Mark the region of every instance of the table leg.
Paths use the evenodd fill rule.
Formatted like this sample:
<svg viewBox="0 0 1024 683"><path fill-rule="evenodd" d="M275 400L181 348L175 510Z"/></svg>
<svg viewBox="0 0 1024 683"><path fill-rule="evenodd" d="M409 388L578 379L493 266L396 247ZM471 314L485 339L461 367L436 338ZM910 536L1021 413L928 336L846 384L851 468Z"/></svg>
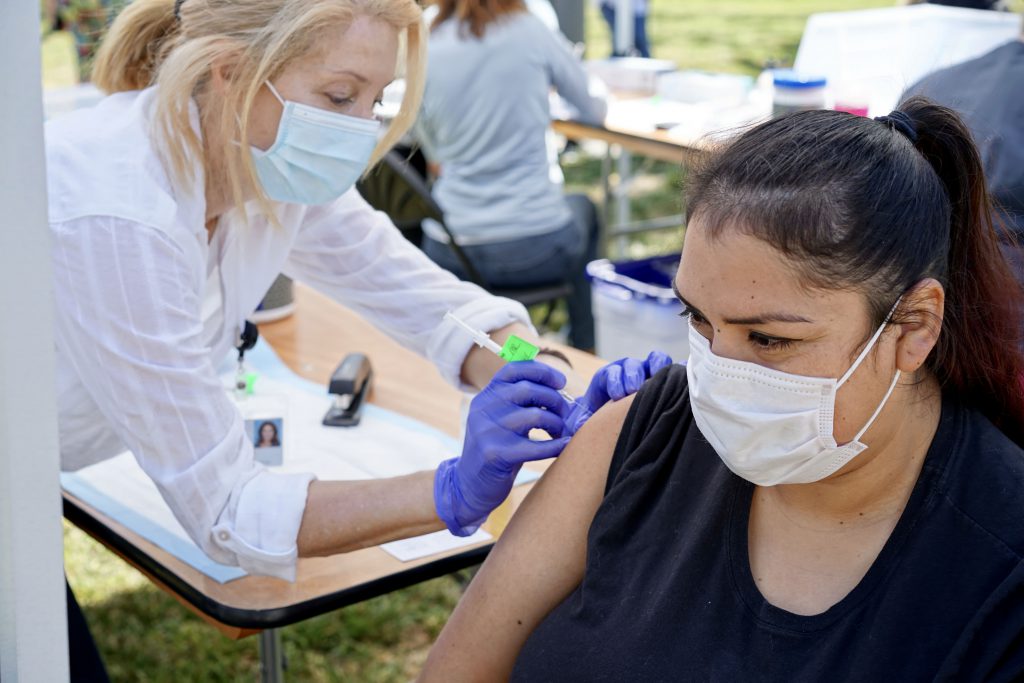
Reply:
<svg viewBox="0 0 1024 683"><path fill-rule="evenodd" d="M605 147L605 153L601 165L601 174L602 224L603 230L599 240L599 256L606 259L609 255L610 237L613 228L612 203L612 198L610 178L612 163L612 144L608 143Z"/></svg>
<svg viewBox="0 0 1024 683"><path fill-rule="evenodd" d="M628 239L620 233L621 227L629 224L631 215L629 199L629 187L631 179L631 166L632 154L617 144L613 153L613 144L608 144L602 164L602 191L605 233L601 241L601 253L606 258L624 258L628 244ZM613 159L614 158L617 179L613 187L610 179Z"/></svg>
<svg viewBox="0 0 1024 683"><path fill-rule="evenodd" d="M618 182L616 189L616 216L615 227L618 229L628 225L631 218L631 211L629 193L632 177L631 165L632 161L632 152L621 149L617 160ZM619 234L616 244L616 250L619 258L625 258L629 240L625 235Z"/></svg>
<svg viewBox="0 0 1024 683"><path fill-rule="evenodd" d="M281 683L284 679L283 673L284 667L284 660L279 631L278 629L266 629L259 633L258 647L260 659L261 683Z"/></svg>

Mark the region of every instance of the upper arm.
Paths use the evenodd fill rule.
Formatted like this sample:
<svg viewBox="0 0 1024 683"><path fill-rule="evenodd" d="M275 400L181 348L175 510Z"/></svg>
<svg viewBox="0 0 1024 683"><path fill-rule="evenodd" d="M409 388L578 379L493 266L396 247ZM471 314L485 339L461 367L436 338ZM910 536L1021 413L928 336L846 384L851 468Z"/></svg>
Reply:
<svg viewBox="0 0 1024 683"><path fill-rule="evenodd" d="M357 312L408 348L424 353L430 338L448 308L455 309L462 301L487 296L484 292L441 269L402 235L385 214L372 209L354 189L335 202L308 210L286 263L286 274L311 286Z"/></svg>
<svg viewBox="0 0 1024 683"><path fill-rule="evenodd" d="M373 210L353 189L334 203L309 208L289 257L285 274L312 286L355 311L400 343L432 360L446 379L458 387L464 361L473 341L452 325L442 325L444 314L450 310L469 324L484 330L495 330L517 321L529 326L529 317L524 307L517 302L491 295L475 285L462 281L436 264L404 237L385 214Z"/></svg>
<svg viewBox="0 0 1024 683"><path fill-rule="evenodd" d="M611 460L632 396L605 406L584 425L561 455L529 494L463 597L430 654L422 679L429 681L493 681L507 679L522 646L537 625L580 583L585 569L587 536L592 521L603 496Z"/></svg>
<svg viewBox="0 0 1024 683"><path fill-rule="evenodd" d="M603 121L607 110L607 105L603 99L591 96L589 92L588 75L579 60L573 55L571 46L564 36L547 31L543 41L547 48L552 84L562 98L578 110L578 118L587 123L598 124Z"/></svg>

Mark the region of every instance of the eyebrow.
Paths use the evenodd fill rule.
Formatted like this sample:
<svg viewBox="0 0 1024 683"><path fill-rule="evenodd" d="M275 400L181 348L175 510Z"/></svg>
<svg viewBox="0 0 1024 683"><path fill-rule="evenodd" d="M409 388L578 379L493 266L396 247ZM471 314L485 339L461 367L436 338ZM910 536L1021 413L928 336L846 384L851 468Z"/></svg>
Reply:
<svg viewBox="0 0 1024 683"><path fill-rule="evenodd" d="M354 79L363 84L368 83L368 79L361 74L347 69L333 69L325 66L326 71L333 75L345 75L350 76Z"/></svg>
<svg viewBox="0 0 1024 683"><path fill-rule="evenodd" d="M772 322L791 323L812 323L813 321L805 317L788 313L776 312L770 312L747 317L735 318L725 318L724 323L734 325L758 325ZM685 307L692 310L705 317L701 311L691 304L681 295L675 282L676 281L672 281L672 288L676 296Z"/></svg>

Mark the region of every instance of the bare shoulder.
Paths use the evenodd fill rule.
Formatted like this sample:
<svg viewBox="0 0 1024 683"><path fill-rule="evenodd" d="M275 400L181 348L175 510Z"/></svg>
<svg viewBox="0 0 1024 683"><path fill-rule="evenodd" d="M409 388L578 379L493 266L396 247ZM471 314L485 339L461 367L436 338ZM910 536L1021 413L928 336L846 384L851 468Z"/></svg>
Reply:
<svg viewBox="0 0 1024 683"><path fill-rule="evenodd" d="M585 568L587 533L603 497L608 470L624 420L632 402L631 397L603 406L580 430L527 497L454 612L431 653L420 680L425 681L490 681L507 679L522 645L541 620L579 584Z"/></svg>
<svg viewBox="0 0 1024 683"><path fill-rule="evenodd" d="M578 434L591 438L588 434L593 433L594 437L618 436L630 408L636 397L635 393L618 401L610 402L604 405L584 426Z"/></svg>
<svg viewBox="0 0 1024 683"><path fill-rule="evenodd" d="M616 445L627 415L635 398L635 394L617 401L607 403L593 415L577 433L565 450L548 471L546 478L557 479L563 477L557 473L561 470L571 470L574 479L583 472L601 478L602 488Z"/></svg>

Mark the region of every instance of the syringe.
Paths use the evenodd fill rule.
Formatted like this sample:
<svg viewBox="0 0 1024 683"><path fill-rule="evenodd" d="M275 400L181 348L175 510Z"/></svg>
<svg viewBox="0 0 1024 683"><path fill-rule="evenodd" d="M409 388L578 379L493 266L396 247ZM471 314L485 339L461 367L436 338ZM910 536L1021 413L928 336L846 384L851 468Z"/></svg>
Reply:
<svg viewBox="0 0 1024 683"><path fill-rule="evenodd" d="M538 347L514 335L510 335L503 346L498 345L488 334L471 326L456 316L449 310L444 314L444 319L452 321L470 335L477 345L490 351L506 361L515 361L532 360L537 356L539 351ZM570 404L576 404L575 399L563 389L557 392Z"/></svg>

